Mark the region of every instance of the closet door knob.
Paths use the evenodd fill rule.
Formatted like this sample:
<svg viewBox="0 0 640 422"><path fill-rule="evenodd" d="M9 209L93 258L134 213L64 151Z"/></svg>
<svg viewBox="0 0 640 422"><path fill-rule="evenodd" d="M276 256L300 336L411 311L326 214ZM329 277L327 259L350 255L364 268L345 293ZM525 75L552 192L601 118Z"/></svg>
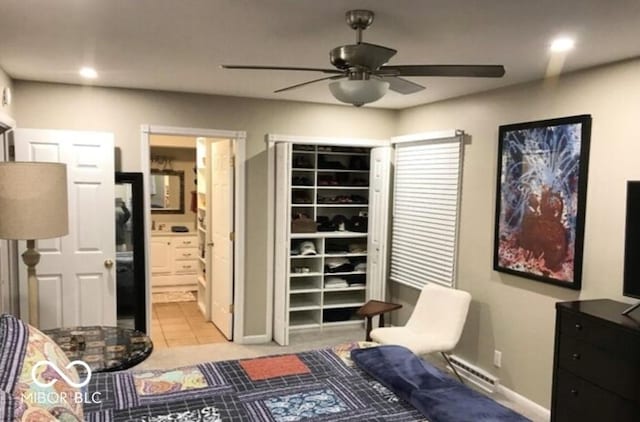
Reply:
<svg viewBox="0 0 640 422"><path fill-rule="evenodd" d="M580 323L576 323L575 326L576 329L578 330L582 330L583 327L582 326Z"/></svg>
<svg viewBox="0 0 640 422"><path fill-rule="evenodd" d="M113 263L114 264L112 260L110 259L108 259L104 261L104 265L106 268L110 268L113 267Z"/></svg>
<svg viewBox="0 0 640 422"><path fill-rule="evenodd" d="M575 360L579 360L581 356L579 353L573 353L572 355L572 359Z"/></svg>

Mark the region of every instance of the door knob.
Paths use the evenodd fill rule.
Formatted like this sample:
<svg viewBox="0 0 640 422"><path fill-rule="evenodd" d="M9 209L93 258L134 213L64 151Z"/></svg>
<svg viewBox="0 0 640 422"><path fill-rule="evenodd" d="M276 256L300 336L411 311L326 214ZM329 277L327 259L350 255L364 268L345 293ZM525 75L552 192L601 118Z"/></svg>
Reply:
<svg viewBox="0 0 640 422"><path fill-rule="evenodd" d="M114 264L112 260L110 259L106 259L104 262L104 266L107 268L111 268L113 265Z"/></svg>

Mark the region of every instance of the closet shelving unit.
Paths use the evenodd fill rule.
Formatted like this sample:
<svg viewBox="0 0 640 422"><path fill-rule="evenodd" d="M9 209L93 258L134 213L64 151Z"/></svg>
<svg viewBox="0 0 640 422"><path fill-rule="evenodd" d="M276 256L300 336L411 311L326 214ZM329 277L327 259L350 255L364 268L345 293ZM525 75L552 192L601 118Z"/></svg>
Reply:
<svg viewBox="0 0 640 422"><path fill-rule="evenodd" d="M367 262L367 233L346 231L344 227L338 231L320 231L313 233L300 233L288 232L289 249L287 279L287 296L286 301L289 331L305 329L321 329L338 326L363 325L363 320L355 315L355 311L367 301L367 272L363 270L329 272L327 263L334 259L347 260L353 265ZM354 216L368 216L370 152L368 148L332 147L292 144L290 151L290 186L288 190L290 219L299 214L304 214L316 221L324 217L332 220L337 214L349 219ZM314 242L316 255L302 255L294 253L304 241ZM330 287L325 284L330 278L340 278L347 282L365 282L347 287ZM357 245L357 252L349 252L349 245Z"/></svg>
<svg viewBox="0 0 640 422"><path fill-rule="evenodd" d="M197 279L198 283L197 296L197 303L200 310L205 317L207 316L207 302L208 298L207 289L207 257L206 255L208 238L207 233L207 199L208 195L207 170L208 144L206 140L198 138L196 146L196 167L197 187L196 191L197 197L197 225L198 247L198 274Z"/></svg>

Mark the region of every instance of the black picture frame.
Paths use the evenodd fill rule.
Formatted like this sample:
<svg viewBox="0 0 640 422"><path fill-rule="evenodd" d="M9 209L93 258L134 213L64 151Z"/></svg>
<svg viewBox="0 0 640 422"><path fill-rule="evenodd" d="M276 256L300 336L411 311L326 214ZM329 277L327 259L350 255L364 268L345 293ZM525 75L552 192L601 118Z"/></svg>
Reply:
<svg viewBox="0 0 640 422"><path fill-rule="evenodd" d="M591 115L577 115L560 118L505 125L499 127L494 238L493 268L497 271L577 290L581 289L585 213L591 128Z"/></svg>

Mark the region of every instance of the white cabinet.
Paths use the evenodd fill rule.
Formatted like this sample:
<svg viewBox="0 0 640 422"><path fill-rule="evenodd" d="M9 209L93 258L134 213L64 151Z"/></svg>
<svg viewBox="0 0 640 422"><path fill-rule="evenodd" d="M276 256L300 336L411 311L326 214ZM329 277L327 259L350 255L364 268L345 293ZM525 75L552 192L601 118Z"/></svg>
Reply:
<svg viewBox="0 0 640 422"><path fill-rule="evenodd" d="M151 244L151 257L152 289L154 292L175 290L196 290L197 282L198 259L197 236L189 234L178 234L170 235L152 235Z"/></svg>
<svg viewBox="0 0 640 422"><path fill-rule="evenodd" d="M356 326L364 324L355 312L370 299L383 299L385 242L388 201L387 197L390 165L390 147L373 148L326 145L308 145L284 142L276 144L276 208L274 304L274 339L285 346L289 341L289 333L294 330L313 329L321 330L332 327L350 325ZM293 220L302 215L316 222L311 228L318 230L308 233L300 233Z"/></svg>
<svg viewBox="0 0 640 422"><path fill-rule="evenodd" d="M152 275L166 275L172 273L171 243L171 239L167 237L152 237L150 251L152 259L151 260L151 267Z"/></svg>

